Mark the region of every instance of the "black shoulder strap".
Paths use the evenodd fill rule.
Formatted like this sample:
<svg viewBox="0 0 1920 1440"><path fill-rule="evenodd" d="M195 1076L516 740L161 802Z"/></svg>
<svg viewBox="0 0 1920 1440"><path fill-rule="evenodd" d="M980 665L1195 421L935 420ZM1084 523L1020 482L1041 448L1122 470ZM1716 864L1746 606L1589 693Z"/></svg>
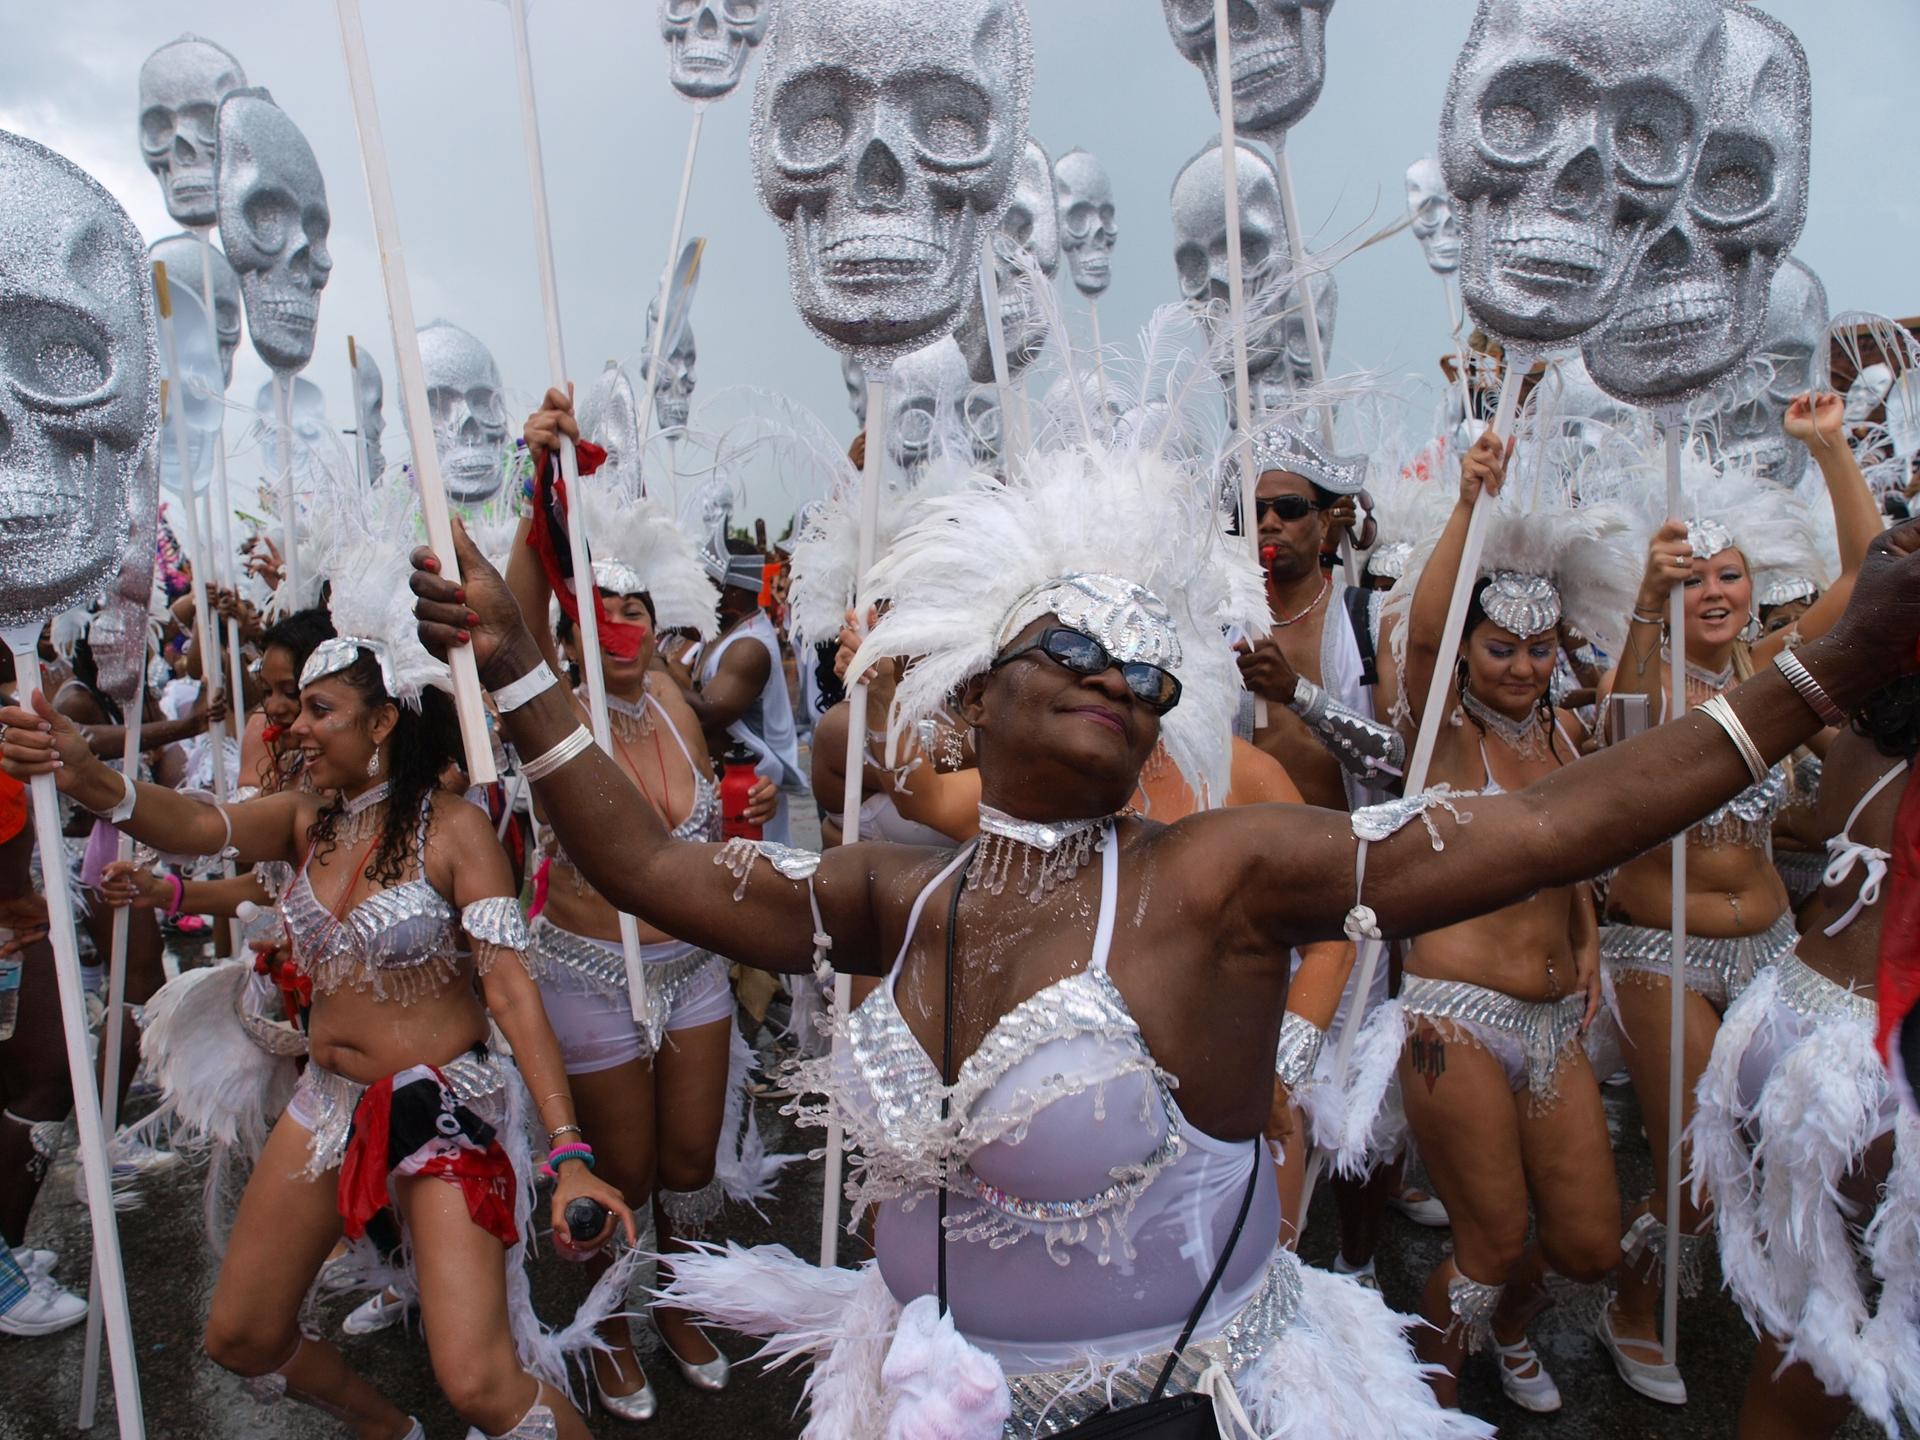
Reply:
<svg viewBox="0 0 1920 1440"><path fill-rule="evenodd" d="M1341 593L1349 617L1362 667L1362 683L1371 688L1379 683L1375 642L1372 627L1372 605L1373 593L1363 586L1344 586Z"/></svg>

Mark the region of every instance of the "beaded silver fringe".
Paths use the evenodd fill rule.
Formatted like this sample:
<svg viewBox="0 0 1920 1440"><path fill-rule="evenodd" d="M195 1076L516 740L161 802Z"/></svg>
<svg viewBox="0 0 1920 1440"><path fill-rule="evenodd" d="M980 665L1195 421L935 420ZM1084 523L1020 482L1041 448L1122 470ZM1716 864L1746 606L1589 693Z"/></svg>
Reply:
<svg viewBox="0 0 1920 1440"><path fill-rule="evenodd" d="M721 1182L716 1178L700 1189L689 1191L678 1191L661 1187L655 1192L660 1209L670 1224L675 1238L685 1240L700 1240L705 1238L710 1224L719 1214L724 1204L725 1197Z"/></svg>
<svg viewBox="0 0 1920 1440"><path fill-rule="evenodd" d="M1667 1226L1650 1212L1639 1216L1625 1233L1621 1242L1622 1253L1630 1263L1649 1265L1654 1281L1664 1280ZM1703 1292L1706 1259L1715 1244L1710 1230L1703 1234L1682 1235L1680 1242L1679 1292L1684 1298L1695 1298Z"/></svg>
<svg viewBox="0 0 1920 1440"><path fill-rule="evenodd" d="M1410 1034L1419 1020L1432 1021L1447 1039L1486 1047L1474 1033L1479 1026L1511 1035L1525 1057L1530 1106L1536 1115L1552 1108L1559 1098L1557 1075L1560 1065L1580 1038L1580 1024L1585 1012L1585 995L1576 994L1554 1001L1528 1002L1492 989L1465 982L1407 976L1401 994Z"/></svg>
<svg viewBox="0 0 1920 1440"><path fill-rule="evenodd" d="M1446 1284L1449 1308L1454 1317L1449 1333L1464 1338L1468 1353L1476 1353L1488 1347L1492 1341L1492 1320L1505 1291L1505 1285L1492 1285L1476 1281L1456 1271Z"/></svg>
<svg viewBox="0 0 1920 1440"><path fill-rule="evenodd" d="M1042 904L1055 892L1072 881L1104 844L1105 826L1083 828L1065 837L1050 850L1043 850L1026 841L999 834L982 834L976 860L968 874L967 887L997 896L1003 894L1009 882L1034 905ZM1018 876L1013 875L1017 861Z"/></svg>
<svg viewBox="0 0 1920 1440"><path fill-rule="evenodd" d="M1687 940L1686 987L1723 1010L1740 996L1757 973L1792 952L1798 937L1794 914L1788 911L1764 932L1753 936L1715 938L1691 936ZM1601 926L1601 954L1603 967L1612 983L1654 984L1671 976L1671 935L1668 930L1617 924Z"/></svg>

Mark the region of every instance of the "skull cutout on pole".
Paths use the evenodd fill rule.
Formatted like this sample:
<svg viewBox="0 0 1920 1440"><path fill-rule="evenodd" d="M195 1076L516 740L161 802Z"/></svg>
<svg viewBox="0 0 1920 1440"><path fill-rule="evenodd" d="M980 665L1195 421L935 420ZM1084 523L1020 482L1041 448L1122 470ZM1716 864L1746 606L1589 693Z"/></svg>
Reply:
<svg viewBox="0 0 1920 1440"><path fill-rule="evenodd" d="M46 617L72 606L110 581L121 563L136 485L157 483L157 469L145 465L159 426L159 373L146 246L131 220L100 184L64 158L27 139L0 131L0 297L8 312L8 344L0 350L0 625L14 659L19 700L29 706L41 687L37 641ZM79 1145L122 1437L145 1434L103 1119L90 1055L73 906L66 885L55 882L44 888ZM57 877L64 846L58 797L51 776L31 782L36 844Z"/></svg>
<svg viewBox="0 0 1920 1440"><path fill-rule="evenodd" d="M503 484L510 437L503 382L492 353L476 336L445 320L436 319L419 328L418 343L432 422L431 441L438 457L449 501L463 508L479 506L497 494Z"/></svg>
<svg viewBox="0 0 1920 1440"><path fill-rule="evenodd" d="M248 86L240 61L216 43L187 33L153 52L142 65L139 77L139 127L142 156L161 186L167 210L176 223L198 230L215 224L219 110L225 97Z"/></svg>
<svg viewBox="0 0 1920 1440"><path fill-rule="evenodd" d="M199 295L203 270L211 272L213 315L221 365L223 387L231 387L234 361L242 336L242 297L239 277L223 252L193 233L183 233L162 239L151 246L151 258L165 264L176 285L191 288Z"/></svg>
<svg viewBox="0 0 1920 1440"><path fill-rule="evenodd" d="M1052 165L1043 147L1029 138L1020 152L1012 197L991 239L997 306L994 315L987 314L985 290L977 291L954 334L976 384L1000 382L994 366L992 331L997 327L1009 383L1020 378L1040 356L1048 340L1047 307L1035 301L1029 287L1042 281L1050 284L1058 273L1063 251ZM1010 397L1002 394L1002 408L1007 410Z"/></svg>
<svg viewBox="0 0 1920 1440"><path fill-rule="evenodd" d="M1719 462L1748 469L1760 480L1793 489L1804 478L1810 458L1805 447L1787 441L1782 423L1793 398L1809 389L1830 318L1827 291L1817 275L1798 257L1788 256L1773 275L1765 318L1754 351L1756 362L1735 375L1731 397L1704 432Z"/></svg>
<svg viewBox="0 0 1920 1440"><path fill-rule="evenodd" d="M1012 198L1015 174L1026 138L1033 63L1030 25L1022 0L953 0L937 6L899 0L812 0L783 8L773 22L756 88L752 146L759 197L786 233L791 291L803 321L832 347L860 361L868 389L856 613L865 617L867 573L872 567L884 436L886 363L951 334L974 291L984 247ZM866 726L866 686L849 676L848 780L841 824L848 844L860 836L861 752ZM843 1136L830 1129L821 1243L823 1264L836 1260ZM835 1004L843 1013L849 1001L848 980L836 977Z"/></svg>

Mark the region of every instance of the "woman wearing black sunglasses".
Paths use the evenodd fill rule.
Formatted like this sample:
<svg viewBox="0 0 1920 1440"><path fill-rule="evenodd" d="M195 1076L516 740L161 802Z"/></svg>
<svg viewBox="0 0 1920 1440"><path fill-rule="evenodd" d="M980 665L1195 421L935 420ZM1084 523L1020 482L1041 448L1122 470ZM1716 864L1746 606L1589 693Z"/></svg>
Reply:
<svg viewBox="0 0 1920 1440"><path fill-rule="evenodd" d="M1677 721L1518 794L1469 800L1470 825L1424 799L1349 816L1285 806L1206 811L1171 826L1120 816L1160 740L1201 790L1222 784L1235 662L1215 635L1258 589L1182 476L1141 456L1084 451L1034 455L1007 487L986 477L903 537L871 580L892 606L858 657L914 656L898 702L902 722L948 699L977 735L984 840L956 855L882 844L848 845L821 857L764 845L677 842L613 763L585 744L567 694L554 686L502 716L558 832L609 900L667 929L771 971L803 971L823 962L890 980L839 1025L838 1056L812 1072L860 1155L853 1198L878 1204L875 1269L816 1272L782 1251L683 1260L674 1298L757 1334L792 1333L789 1349L833 1360L834 1395L872 1428L900 1396L880 1376L895 1327L895 1376L917 1365L945 1402L1012 1417L1011 1434L1034 1434L1042 1408L1062 1422L1149 1392L1189 1319L1198 1321L1171 1384L1190 1391L1217 1365L1262 1434L1486 1436L1487 1426L1435 1404L1379 1298L1274 1251L1280 1219L1271 1187L1254 1184L1292 945L1348 935L1426 931L1612 866L1708 812L1749 782L1747 754L1777 759L1816 731L1817 714L1782 674L1760 674L1722 711ZM1854 704L1893 672L1914 670L1920 615L1920 524L1881 540L1840 626L1799 653L1823 703ZM423 641L441 653L469 637L486 684L498 690L534 670L538 656L502 583L463 536L461 589L421 550L413 582ZM1060 626L1091 634L1120 662L1166 669L1182 681L1173 710L1147 704L1116 665L1087 675L1022 648ZM1226 574L1226 593L1204 594L1209 569Z"/></svg>

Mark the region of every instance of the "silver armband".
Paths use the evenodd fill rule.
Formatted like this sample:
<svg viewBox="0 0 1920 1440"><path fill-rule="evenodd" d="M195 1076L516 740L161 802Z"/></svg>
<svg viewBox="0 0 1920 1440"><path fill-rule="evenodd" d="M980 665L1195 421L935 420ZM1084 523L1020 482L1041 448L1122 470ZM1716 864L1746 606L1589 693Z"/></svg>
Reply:
<svg viewBox="0 0 1920 1440"><path fill-rule="evenodd" d="M474 942L499 949L526 952L533 945L530 930L516 898L507 896L486 897L468 904L461 912L461 927Z"/></svg>
<svg viewBox="0 0 1920 1440"><path fill-rule="evenodd" d="M1288 706L1309 728L1345 771L1364 782L1377 782L1381 775L1402 775L1406 759L1406 739L1396 728L1368 719L1333 698L1324 688L1301 677L1297 682L1295 694Z"/></svg>
<svg viewBox="0 0 1920 1440"><path fill-rule="evenodd" d="M1313 1076L1327 1033L1300 1015L1288 1011L1284 1017L1276 1053L1275 1072L1277 1080L1296 1091Z"/></svg>

